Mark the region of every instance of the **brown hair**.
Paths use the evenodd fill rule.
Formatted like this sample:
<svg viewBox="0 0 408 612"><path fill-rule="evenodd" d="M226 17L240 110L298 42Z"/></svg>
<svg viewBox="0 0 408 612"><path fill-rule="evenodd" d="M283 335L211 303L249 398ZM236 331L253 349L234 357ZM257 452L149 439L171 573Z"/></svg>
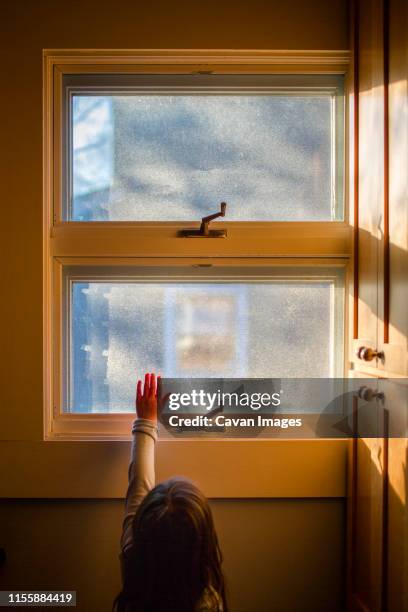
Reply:
<svg viewBox="0 0 408 612"><path fill-rule="evenodd" d="M206 600L206 609L216 612L220 611L227 612L224 580L221 568L222 558L210 508L207 500L201 491L191 482L183 478L173 478L158 485L147 494L136 513L133 524L133 543L124 556L124 577L123 588L115 600L114 609L118 612L193 612L204 595Z"/></svg>

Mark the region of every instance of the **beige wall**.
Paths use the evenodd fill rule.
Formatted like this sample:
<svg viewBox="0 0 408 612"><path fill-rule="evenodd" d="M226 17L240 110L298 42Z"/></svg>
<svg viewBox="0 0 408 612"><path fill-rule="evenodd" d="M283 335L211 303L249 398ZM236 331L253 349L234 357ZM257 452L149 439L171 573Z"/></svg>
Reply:
<svg viewBox="0 0 408 612"><path fill-rule="evenodd" d="M253 49L348 49L347 4L344 0L309 0L236 2L231 1L183 2L158 1L113 3L102 0L66 1L16 0L2 10L2 135L1 188L2 218L6 231L2 233L4 298L0 301L2 328L1 438L11 440L42 440L42 430L37 419L32 423L25 410L29 404L42 412L42 48L208 48ZM212 503L225 556L233 612L267 612L275 602L277 610L340 610L343 554L343 499L292 500L217 500ZM117 548L122 508L122 501L8 501L0 503L0 545L7 549L9 561L0 574L2 588L77 588L81 603L79 609L89 612L110 610L108 603L119 586Z"/></svg>
<svg viewBox="0 0 408 612"><path fill-rule="evenodd" d="M220 538L232 612L269 612L273 610L281 612L340 612L342 608L342 577L344 521L342 500L213 500L211 504ZM123 503L117 500L93 501L88 500L30 501L4 501L0 506L0 546L5 547L8 557L7 565L0 572L0 589L71 589L77 591L78 609L82 612L109 612L112 599L120 587L118 549Z"/></svg>

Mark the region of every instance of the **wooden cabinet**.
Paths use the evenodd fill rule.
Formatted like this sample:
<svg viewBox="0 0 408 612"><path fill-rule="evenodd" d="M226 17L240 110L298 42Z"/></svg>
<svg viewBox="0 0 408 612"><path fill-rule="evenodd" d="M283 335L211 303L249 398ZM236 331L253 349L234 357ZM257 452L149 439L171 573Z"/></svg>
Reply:
<svg viewBox="0 0 408 612"><path fill-rule="evenodd" d="M354 120L354 157L352 161L355 243L354 310L350 362L353 376L372 378L381 387L381 379L395 379L392 384L384 382L384 399L376 398L368 405L355 399L355 431L365 431L364 421L371 421L377 427L378 437L353 439L350 443L348 529L348 610L408 612L408 559L407 466L408 462L406 380L408 373L408 32L408 8L406 0L356 0L353 9L353 91L351 95L351 116ZM359 358L356 353L360 347L366 347L379 355L369 360Z"/></svg>
<svg viewBox="0 0 408 612"><path fill-rule="evenodd" d="M354 15L354 90L351 97L355 99L355 137L356 142L354 171L356 178L352 194L356 235L355 288L355 307L350 359L355 369L370 374L385 376L408 376L408 257L408 40L408 10L406 0L356 0ZM359 346L366 346L380 353L382 357L369 361L362 361L355 355Z"/></svg>

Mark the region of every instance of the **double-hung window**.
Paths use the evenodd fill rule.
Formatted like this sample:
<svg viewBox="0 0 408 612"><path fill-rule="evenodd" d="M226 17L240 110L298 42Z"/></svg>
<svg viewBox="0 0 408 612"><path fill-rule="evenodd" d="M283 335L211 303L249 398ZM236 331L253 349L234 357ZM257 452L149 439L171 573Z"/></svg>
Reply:
<svg viewBox="0 0 408 612"><path fill-rule="evenodd" d="M246 56L137 56L125 57L46 56L45 195L45 225L46 437L127 437L134 404L135 380L149 370L167 377L267 378L272 377L340 377L344 375L347 263L351 248L345 193L345 61L333 56L294 58ZM221 201L227 203L225 215L209 223L209 235L199 235L200 219L220 210Z"/></svg>

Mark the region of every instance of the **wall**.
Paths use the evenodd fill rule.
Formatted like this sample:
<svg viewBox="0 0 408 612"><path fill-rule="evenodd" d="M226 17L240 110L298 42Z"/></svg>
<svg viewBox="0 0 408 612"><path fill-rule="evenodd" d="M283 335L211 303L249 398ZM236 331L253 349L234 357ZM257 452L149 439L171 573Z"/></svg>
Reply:
<svg viewBox="0 0 408 612"><path fill-rule="evenodd" d="M0 300L2 331L1 397L2 426L9 440L41 439L42 431L32 425L25 415L25 407L33 404L42 411L42 48L198 48L267 49L348 49L347 4L344 0L292 0L288 3L274 1L183 3L161 1L112 3L104 0L86 0L82 2L12 1L2 11L2 134L4 144L1 163L2 218L5 228L0 246L4 251L3 285L6 299ZM233 612L268 611L272 598L280 611L309 609L319 610L340 609L339 596L342 583L343 500L269 500L212 501L226 560ZM80 609L88 612L108 610L107 602L118 588L119 581L116 551L123 502L110 500L98 501L7 501L1 502L1 543L8 549L10 561L3 570L2 587L35 588L42 583L57 588L78 588L83 599Z"/></svg>
<svg viewBox="0 0 408 612"><path fill-rule="evenodd" d="M215 500L211 503L224 557L224 564L232 612L268 612L273 609L282 612L303 612L308 609L317 612L340 612L342 608L342 584L340 568L343 560L343 504L338 500ZM78 609L82 612L109 612L111 603L120 588L118 545L123 508L122 501L115 500L95 501L88 500L30 501L18 501L7 500L0 505L0 525L8 528L0 533L1 545L5 547L8 557L7 565L0 572L0 589L61 589L77 591Z"/></svg>

